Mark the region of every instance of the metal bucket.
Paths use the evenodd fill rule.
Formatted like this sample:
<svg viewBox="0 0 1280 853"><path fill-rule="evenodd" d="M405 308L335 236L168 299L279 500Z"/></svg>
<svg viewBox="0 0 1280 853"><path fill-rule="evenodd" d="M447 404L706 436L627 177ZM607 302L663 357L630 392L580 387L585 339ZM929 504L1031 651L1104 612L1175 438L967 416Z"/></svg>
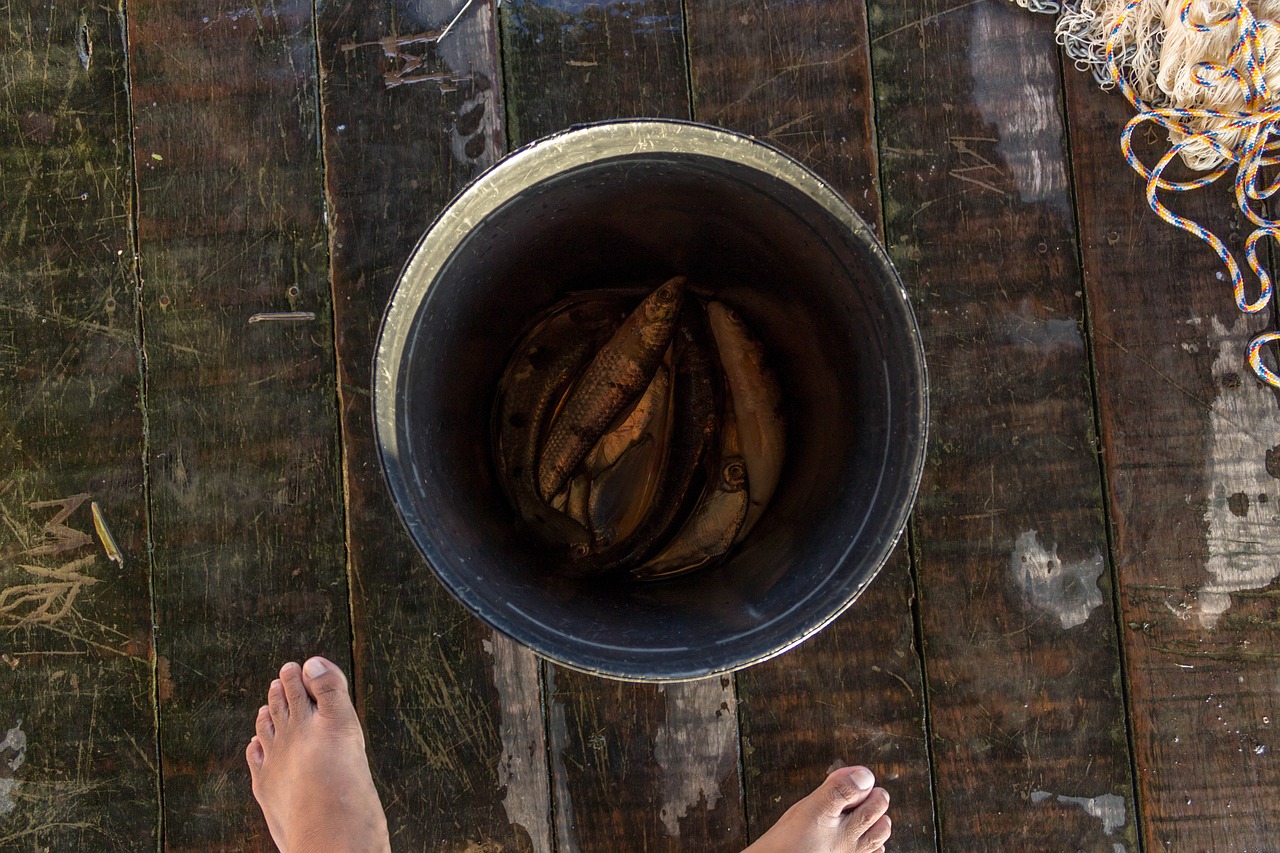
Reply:
<svg viewBox="0 0 1280 853"><path fill-rule="evenodd" d="M795 161L754 139L702 125L667 121L621 121L581 127L540 140L511 154L476 180L446 208L415 249L386 310L374 365L373 412L383 467L398 510L413 539L444 586L481 620L546 657L581 671L634 680L681 680L732 670L778 655L828 624L854 601L884 565L907 520L919 484L927 432L926 373L918 329L902 284L870 229L835 191ZM657 281L681 273L736 308L767 346L787 400L788 448L782 479L764 517L724 564L657 583L574 581L557 575L504 498L491 455L490 426L496 383L528 320L572 291Z"/></svg>

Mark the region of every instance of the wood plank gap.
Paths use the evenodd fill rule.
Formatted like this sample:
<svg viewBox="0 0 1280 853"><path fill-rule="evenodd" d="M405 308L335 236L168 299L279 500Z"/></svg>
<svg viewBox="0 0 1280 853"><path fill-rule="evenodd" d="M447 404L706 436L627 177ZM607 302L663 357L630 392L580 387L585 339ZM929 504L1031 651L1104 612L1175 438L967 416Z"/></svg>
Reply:
<svg viewBox="0 0 1280 853"><path fill-rule="evenodd" d="M357 616L351 548L352 531L349 504L350 483L343 432L344 426L341 414L344 410L343 390L339 360L337 313L335 306L338 296L335 290L331 248L334 242L333 213L328 187L328 161L326 147L327 126L323 118L322 85L319 79L323 68L320 42L321 26L318 7L320 0L311 0L312 61L318 75L314 91L314 108L317 119L316 156L320 164L320 201L325 229L324 249L330 296L328 321L332 339L333 409L338 415L338 427L333 438L335 461L338 467L339 482L338 486L341 497L342 557L347 592L348 634L349 687L359 719L364 720L359 698L364 694L360 688L356 649L356 622Z"/></svg>
<svg viewBox="0 0 1280 853"><path fill-rule="evenodd" d="M931 716L929 674L926 658L925 633L921 610L921 581L919 568L920 554L918 544L914 512L905 532L909 562L909 573L911 581L911 609L915 635L915 644L922 690L922 724L925 740L925 753L932 811L934 836L933 843L934 850L939 850L943 836L942 811L939 798L937 777L933 769L936 765L934 729Z"/></svg>
<svg viewBox="0 0 1280 853"><path fill-rule="evenodd" d="M155 631L158 617L156 605L152 496L150 461L150 435L146 338L142 303L143 287L141 278L138 218L140 194L134 156L134 112L132 70L128 40L128 7L124 0L117 0L116 15L124 51L125 67L124 76L125 112L130 130L127 149L129 153L128 170L130 193L127 226L132 255L129 266L134 292L134 322L139 381L139 406L142 425L141 458L143 501L143 540L146 554L150 616L152 697L153 724L155 731L155 786L157 802L156 829L156 849L163 852L165 822L163 764L161 750L160 692Z"/></svg>
<svg viewBox="0 0 1280 853"><path fill-rule="evenodd" d="M1067 62L1063 48L1057 48L1058 72L1064 99L1062 113L1065 143L1064 148L1069 179L1067 189L1072 201L1072 214L1076 239L1074 243L1080 277L1082 319L1094 433L1093 439L1100 483L1109 580L1111 588L1110 602L1115 626L1118 656L1121 668L1120 685L1129 758L1132 801L1134 805L1135 838L1139 853L1144 853L1146 846L1144 797L1138 784L1139 774L1128 652L1124 639L1123 607L1121 600L1121 587L1114 530L1112 501L1105 455L1102 451L1102 420L1092 309L1085 280L1086 271L1085 256L1081 236L1084 232L1076 183L1076 169L1072 141L1072 115L1065 107L1066 77L1072 73L1083 73Z"/></svg>
<svg viewBox="0 0 1280 853"><path fill-rule="evenodd" d="M146 339L143 306L143 285L141 275L138 217L140 192L135 157L135 123L132 74L133 70L128 41L128 8L125 0L117 0L117 19L124 51L125 68L124 77L125 107L129 130L127 150L130 191L129 214L127 224L132 255L129 266L134 289L134 310L135 336L139 378L139 406L142 425L141 466L143 477L143 538L146 556L150 615L152 699L153 724L156 735L154 740L155 784L157 807L155 840L157 853L163 853L165 845L165 816L164 775L160 710L160 685L156 647L156 627L158 623L154 551L152 475L150 461L151 454Z"/></svg>

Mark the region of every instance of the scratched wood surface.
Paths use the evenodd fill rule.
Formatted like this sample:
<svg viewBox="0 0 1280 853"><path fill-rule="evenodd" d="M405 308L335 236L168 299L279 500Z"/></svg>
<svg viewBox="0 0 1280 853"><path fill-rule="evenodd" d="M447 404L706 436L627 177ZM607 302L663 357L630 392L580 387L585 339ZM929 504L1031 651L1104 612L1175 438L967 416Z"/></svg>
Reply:
<svg viewBox="0 0 1280 853"><path fill-rule="evenodd" d="M348 557L353 591L355 686L358 706L369 735L370 755L396 847L411 850L551 850L550 799L538 664L532 653L494 634L469 615L436 583L399 523L380 474L370 413L370 372L379 321L405 259L435 215L468 180L499 157L504 144L493 8L477 1L458 16L460 3L325 3L318 11L327 189L348 517Z"/></svg>
<svg viewBox="0 0 1280 853"><path fill-rule="evenodd" d="M1146 850L1272 850L1280 837L1280 761L1276 754L1277 698L1276 663L1280 656L1276 583L1279 570L1277 395L1256 382L1243 356L1251 337L1274 324L1270 312L1252 318L1238 311L1218 257L1196 238L1166 225L1147 209L1138 175L1124 170L1120 181L1107 175L1119 158L1116 139L1131 114L1123 99L1101 95L1082 78L1067 80L1071 143L1098 386L1111 522L1114 534L1138 780ZM1215 231L1241 254L1247 223L1233 211L1229 187L1217 185L1170 201L1175 209ZM1139 150L1150 163L1160 137L1139 132Z"/></svg>
<svg viewBox="0 0 1280 853"><path fill-rule="evenodd" d="M943 848L960 850L1112 850L1135 845L1134 807L1099 473L1093 446L1093 417L1064 134L1059 111L1060 83L1050 20L1000 3L871 3L871 27L881 145L888 246L914 297L929 358L933 430L915 526L937 806Z"/></svg>
<svg viewBox="0 0 1280 853"><path fill-rule="evenodd" d="M293 0L259 8L153 0L128 6L144 347L157 667L166 848L173 850L271 849L265 825L251 798L243 757L253 718L280 663L319 650L345 666L350 654L338 457L333 347L323 213L310 4ZM294 310L314 313L310 321L249 323L254 314Z"/></svg>
<svg viewBox="0 0 1280 853"><path fill-rule="evenodd" d="M1049 21L1001 0L588 2L325 2L312 6L142 0L123 9L11 2L0 24L0 662L0 848L65 850L270 850L242 761L254 714L279 663L319 651L348 666L396 848L456 851L737 850L838 763L867 762L892 794L897 850L1272 850L1280 831L1275 662L1279 654L1276 395L1255 385L1241 356L1249 338L1275 319L1238 314L1213 253L1154 218L1117 149L1128 106L1056 57ZM399 526L379 474L369 415L369 368L381 312L415 240L448 200L508 147L580 122L638 115L691 117L762 136L828 178L883 235L911 293L927 339L934 409L929 465L909 540L849 614L783 658L728 677L660 687L618 684L554 667L480 625L439 587ZM1239 247L1247 231L1217 187L1176 203ZM114 562L91 518L94 502L120 551ZM252 314L311 311L313 320L247 322Z"/></svg>
<svg viewBox="0 0 1280 853"><path fill-rule="evenodd" d="M148 583L134 259L129 220L132 198L121 20L112 9L20 3L8 7L0 25L0 376L0 850L129 851L156 847L158 802ZM91 519L95 504L121 556L113 563Z"/></svg>
<svg viewBox="0 0 1280 853"><path fill-rule="evenodd" d="M789 654L737 675L749 834L754 840L834 767L858 762L873 767L893 802L894 846L904 850L931 849L936 835L924 720L924 692L916 637L909 555L904 544L867 593L839 620ZM866 10L862 3L763 4L752 0L698 0L687 5L693 99L696 119L755 135L790 153L836 186L878 234L882 231Z"/></svg>

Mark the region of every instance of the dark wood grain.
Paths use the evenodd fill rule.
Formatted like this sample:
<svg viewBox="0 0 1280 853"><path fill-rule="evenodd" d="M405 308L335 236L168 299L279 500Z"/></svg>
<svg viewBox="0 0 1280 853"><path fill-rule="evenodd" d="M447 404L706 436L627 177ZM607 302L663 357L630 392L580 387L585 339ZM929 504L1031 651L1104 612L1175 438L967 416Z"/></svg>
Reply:
<svg viewBox="0 0 1280 853"><path fill-rule="evenodd" d="M1196 238L1167 225L1146 207L1143 184L1119 155L1118 135L1133 111L1121 96L1099 92L1084 74L1067 77L1071 148L1097 371L1103 441L1120 589L1139 788L1144 817L1143 840L1148 850L1266 850L1280 838L1280 762L1274 754L1276 663L1280 657L1277 500L1277 395L1255 380L1243 357L1248 341L1271 322L1268 315L1251 317L1238 312L1218 256ZM1220 184L1168 200L1171 206L1217 233L1239 252L1249 227L1237 213L1229 185ZM1138 132L1139 152L1150 163L1168 148L1157 133Z"/></svg>
<svg viewBox="0 0 1280 853"><path fill-rule="evenodd" d="M648 0L612 3L580 2L561 3L520 0L502 6L502 38L510 141L523 143L578 123L628 117L689 118L689 91L681 4L675 0Z"/></svg>
<svg viewBox="0 0 1280 853"><path fill-rule="evenodd" d="M1078 267L1060 109L1061 88L1051 21L1002 2L873 3L870 14L888 244L919 311L930 367L932 426L930 452L915 521L936 790L944 850L1111 850L1135 845L1134 807L1099 471L1096 460Z"/></svg>
<svg viewBox="0 0 1280 853"><path fill-rule="evenodd" d="M346 666L350 645L337 456L332 333L324 233L310 3L239 8L153 0L129 5L129 34L147 383L146 392L166 845L169 850L272 849L265 825L250 793L243 753L268 684L283 661L319 652ZM258 311L314 311L313 321L248 323Z"/></svg>
<svg viewBox="0 0 1280 853"><path fill-rule="evenodd" d="M147 559L134 258L129 224L132 196L122 23L115 10L18 2L7 6L0 28L0 382L0 846L7 850L129 851L156 847L159 808L153 699L151 615ZM120 552L120 561L111 561L91 518L94 503Z"/></svg>
<svg viewBox="0 0 1280 853"><path fill-rule="evenodd" d="M735 692L731 678L664 686L622 684L548 665L549 736L553 768L557 843L561 851L615 849L621 839L635 850L736 850L745 845ZM636 116L690 119L689 96L681 6L664 0L642 3L557 5L521 2L503 7L502 30L509 139L513 147L577 123Z"/></svg>
<svg viewBox="0 0 1280 853"><path fill-rule="evenodd" d="M757 837L834 767L854 763L868 764L891 796L895 849L924 850L935 846L934 815L924 720L924 691L912 609L913 594L908 553L903 546L850 612L784 657L738 673L738 708L742 722L749 835ZM882 231L866 14L863 3L766 4L755 0L696 0L687 7L695 114L697 119L752 134L780 147L832 183L878 232Z"/></svg>
<svg viewBox="0 0 1280 853"><path fill-rule="evenodd" d="M367 727L374 775L387 807L393 846L419 850L551 850L550 800L538 664L532 653L494 634L456 604L437 583L402 528L381 477L372 431L369 381L379 321L403 263L434 216L468 180L500 157L504 144L494 12L489 3L330 3L319 8L319 30L332 266L349 526L349 564L352 580L358 706ZM440 42L434 40L456 16L457 21Z"/></svg>

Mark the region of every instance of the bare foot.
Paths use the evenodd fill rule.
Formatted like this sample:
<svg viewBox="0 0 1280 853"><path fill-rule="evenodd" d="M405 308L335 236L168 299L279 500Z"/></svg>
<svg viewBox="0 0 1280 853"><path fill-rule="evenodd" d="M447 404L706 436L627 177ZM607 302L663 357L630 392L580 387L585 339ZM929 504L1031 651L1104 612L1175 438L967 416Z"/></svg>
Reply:
<svg viewBox="0 0 1280 853"><path fill-rule="evenodd" d="M891 821L887 814L889 795L884 789L874 787L874 775L864 767L846 767L833 772L817 789L790 807L777 822L743 853L881 853L891 833Z"/></svg>
<svg viewBox="0 0 1280 853"><path fill-rule="evenodd" d="M383 853L390 850L386 818L370 774L362 731L349 695L345 676L334 663L314 656L302 668L295 662L286 663L268 689L267 704L258 711L255 734L246 750L254 796L262 809L272 837L281 853Z"/></svg>

